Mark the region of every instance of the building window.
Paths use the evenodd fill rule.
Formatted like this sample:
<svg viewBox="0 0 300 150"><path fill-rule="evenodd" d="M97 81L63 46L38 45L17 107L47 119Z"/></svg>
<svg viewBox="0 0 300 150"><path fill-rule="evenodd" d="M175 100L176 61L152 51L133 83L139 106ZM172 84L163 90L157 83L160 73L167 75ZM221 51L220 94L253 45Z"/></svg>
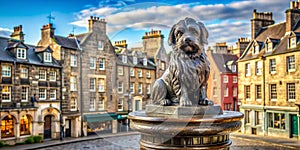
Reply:
<svg viewBox="0 0 300 150"><path fill-rule="evenodd" d="M14 134L15 130L14 132L15 118L14 120L13 116L9 115L5 117L4 117L1 122L1 138L15 137L14 136Z"/></svg>
<svg viewBox="0 0 300 150"><path fill-rule="evenodd" d="M90 78L90 91L95 91L96 90L95 87L95 78Z"/></svg>
<svg viewBox="0 0 300 150"><path fill-rule="evenodd" d="M130 68L130 76L134 77L135 76L134 69L135 68Z"/></svg>
<svg viewBox="0 0 300 150"><path fill-rule="evenodd" d="M124 73L123 66L118 66L118 75L124 75Z"/></svg>
<svg viewBox="0 0 300 150"><path fill-rule="evenodd" d="M99 87L98 91L101 92L105 92L105 80L104 79L100 79L99 82Z"/></svg>
<svg viewBox="0 0 300 150"><path fill-rule="evenodd" d="M100 62L99 67L100 70L105 70L105 59L104 58L100 58Z"/></svg>
<svg viewBox="0 0 300 150"><path fill-rule="evenodd" d="M26 49L21 48L17 48L17 58L20 59L26 59Z"/></svg>
<svg viewBox="0 0 300 150"><path fill-rule="evenodd" d="M56 90L55 89L51 89L50 92L50 100L56 100Z"/></svg>
<svg viewBox="0 0 300 150"><path fill-rule="evenodd" d="M103 42L102 41L98 41L98 50L103 50Z"/></svg>
<svg viewBox="0 0 300 150"><path fill-rule="evenodd" d="M238 88L237 87L233 87L233 96L236 97L238 92Z"/></svg>
<svg viewBox="0 0 300 150"><path fill-rule="evenodd" d="M11 66L7 66L6 65L2 66L2 77L11 77Z"/></svg>
<svg viewBox="0 0 300 150"><path fill-rule="evenodd" d="M135 84L134 83L130 83L130 91L133 95L135 92Z"/></svg>
<svg viewBox="0 0 300 150"><path fill-rule="evenodd" d="M290 48L295 48L296 46L296 37L291 37L289 40L289 44Z"/></svg>
<svg viewBox="0 0 300 150"><path fill-rule="evenodd" d="M143 89L142 85L143 87L142 83L139 83L138 86L138 93L141 94L143 93Z"/></svg>
<svg viewBox="0 0 300 150"><path fill-rule="evenodd" d="M225 87L224 90L224 97L228 97L228 87Z"/></svg>
<svg viewBox="0 0 300 150"><path fill-rule="evenodd" d="M123 100L124 99L120 98L118 100L118 111L123 111Z"/></svg>
<svg viewBox="0 0 300 150"><path fill-rule="evenodd" d="M70 66L75 67L77 67L77 56L76 55L72 55L71 53L70 60Z"/></svg>
<svg viewBox="0 0 300 150"><path fill-rule="evenodd" d="M123 93L123 83L122 82L118 82L118 93Z"/></svg>
<svg viewBox="0 0 300 150"><path fill-rule="evenodd" d="M26 68L21 68L20 78L27 79L28 79L28 69Z"/></svg>
<svg viewBox="0 0 300 150"><path fill-rule="evenodd" d="M296 88L295 83L287 83L287 97L289 101L295 101L296 99L296 91L295 86Z"/></svg>
<svg viewBox="0 0 300 150"><path fill-rule="evenodd" d="M143 65L146 66L147 66L147 58L143 58Z"/></svg>
<svg viewBox="0 0 300 150"><path fill-rule="evenodd" d="M295 56L294 55L292 56L288 56L287 59L287 68L288 72L296 71L295 70Z"/></svg>
<svg viewBox="0 0 300 150"><path fill-rule="evenodd" d="M245 97L246 99L250 99L251 98L250 93L250 86L245 86Z"/></svg>
<svg viewBox="0 0 300 150"><path fill-rule="evenodd" d="M285 120L286 122L285 114L281 113L274 113L270 112L269 114L268 112L268 127L272 128L285 129Z"/></svg>
<svg viewBox="0 0 300 150"><path fill-rule="evenodd" d="M98 110L101 110L99 111L104 110L104 98L102 97L99 98L98 106Z"/></svg>
<svg viewBox="0 0 300 150"><path fill-rule="evenodd" d="M257 85L255 86L256 94L256 100L261 100L262 98L262 89L261 85Z"/></svg>
<svg viewBox="0 0 300 150"><path fill-rule="evenodd" d="M245 72L246 76L251 76L251 72L250 63L246 63L248 64L245 64Z"/></svg>
<svg viewBox="0 0 300 150"><path fill-rule="evenodd" d="M70 79L70 90L73 91L77 91L77 81L75 76L71 76Z"/></svg>
<svg viewBox="0 0 300 150"><path fill-rule="evenodd" d="M234 63L231 67L231 71L234 72L236 72L236 65Z"/></svg>
<svg viewBox="0 0 300 150"><path fill-rule="evenodd" d="M262 63L263 62L259 61L257 62L256 63L256 75L261 75L262 73Z"/></svg>
<svg viewBox="0 0 300 150"><path fill-rule="evenodd" d="M276 73L276 60L274 59L270 59L270 73L272 74Z"/></svg>
<svg viewBox="0 0 300 150"><path fill-rule="evenodd" d="M122 55L122 61L123 63L127 63L127 56L126 55Z"/></svg>
<svg viewBox="0 0 300 150"><path fill-rule="evenodd" d="M30 135L31 120L30 119L28 115L23 115L20 119L20 133L21 137L23 135Z"/></svg>
<svg viewBox="0 0 300 150"><path fill-rule="evenodd" d="M273 50L273 46L272 42L268 42L270 43L267 43L267 52L271 52Z"/></svg>
<svg viewBox="0 0 300 150"><path fill-rule="evenodd" d="M143 75L142 74L142 70L138 70L138 77L142 77Z"/></svg>
<svg viewBox="0 0 300 150"><path fill-rule="evenodd" d="M229 110L230 112L232 105L231 103L230 103L224 103L224 110Z"/></svg>
<svg viewBox="0 0 300 150"><path fill-rule="evenodd" d="M90 59L90 69L96 69L96 58L92 57Z"/></svg>
<svg viewBox="0 0 300 150"><path fill-rule="evenodd" d="M223 83L228 83L228 76L224 75L223 78Z"/></svg>
<svg viewBox="0 0 300 150"><path fill-rule="evenodd" d="M11 100L11 87L9 86L3 86L2 89L2 102L10 102Z"/></svg>
<svg viewBox="0 0 300 150"><path fill-rule="evenodd" d="M255 125L261 125L262 123L262 112L260 111L255 111Z"/></svg>
<svg viewBox="0 0 300 150"><path fill-rule="evenodd" d="M254 49L253 54L259 54L260 46L258 44L254 46Z"/></svg>
<svg viewBox="0 0 300 150"><path fill-rule="evenodd" d="M146 94L150 94L151 93L151 89L150 84L147 84L146 87Z"/></svg>
<svg viewBox="0 0 300 150"><path fill-rule="evenodd" d="M137 65L137 57L133 57L133 64L136 65Z"/></svg>
<svg viewBox="0 0 300 150"><path fill-rule="evenodd" d="M238 77L237 76L233 76L233 83L238 83Z"/></svg>
<svg viewBox="0 0 300 150"><path fill-rule="evenodd" d="M147 70L146 75L147 78L151 78L151 74L150 70Z"/></svg>
<svg viewBox="0 0 300 150"><path fill-rule="evenodd" d="M270 84L269 88L271 89L269 89L270 93L270 99L272 100L276 100L277 98L277 93L276 84Z"/></svg>
<svg viewBox="0 0 300 150"><path fill-rule="evenodd" d="M88 110L92 111L95 111L95 98L90 98L90 109Z"/></svg>
<svg viewBox="0 0 300 150"><path fill-rule="evenodd" d="M252 111L248 110L245 110L245 123L248 124L249 124L251 120L250 116L251 118L250 112Z"/></svg>
<svg viewBox="0 0 300 150"><path fill-rule="evenodd" d="M44 62L52 62L52 57L51 53L45 52L44 53Z"/></svg>
<svg viewBox="0 0 300 150"><path fill-rule="evenodd" d="M56 81L56 72L54 71L50 71L49 74L49 80L52 81Z"/></svg>
<svg viewBox="0 0 300 150"><path fill-rule="evenodd" d="M27 102L28 100L28 87L22 87L21 100L23 102Z"/></svg>
<svg viewBox="0 0 300 150"><path fill-rule="evenodd" d="M44 88L40 88L39 91L39 100L46 100L46 89Z"/></svg>
<svg viewBox="0 0 300 150"><path fill-rule="evenodd" d="M46 79L46 70L39 70L39 80L45 81Z"/></svg>
<svg viewBox="0 0 300 150"><path fill-rule="evenodd" d="M71 97L70 104L70 111L77 111L77 99L73 97L72 99Z"/></svg>

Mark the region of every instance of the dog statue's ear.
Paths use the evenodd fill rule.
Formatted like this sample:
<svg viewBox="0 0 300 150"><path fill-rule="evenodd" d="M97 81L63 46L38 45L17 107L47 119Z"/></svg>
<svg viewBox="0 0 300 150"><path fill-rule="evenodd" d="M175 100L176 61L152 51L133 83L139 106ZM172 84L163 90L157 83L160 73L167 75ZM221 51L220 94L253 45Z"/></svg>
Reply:
<svg viewBox="0 0 300 150"><path fill-rule="evenodd" d="M208 39L207 41L208 37L208 32L206 28L202 22L197 22L201 31L200 38L202 44L205 45L203 44L208 44Z"/></svg>
<svg viewBox="0 0 300 150"><path fill-rule="evenodd" d="M168 43L170 46L175 45L176 45L176 39L174 33L175 28L176 24L174 25L173 26L170 31L168 39Z"/></svg>

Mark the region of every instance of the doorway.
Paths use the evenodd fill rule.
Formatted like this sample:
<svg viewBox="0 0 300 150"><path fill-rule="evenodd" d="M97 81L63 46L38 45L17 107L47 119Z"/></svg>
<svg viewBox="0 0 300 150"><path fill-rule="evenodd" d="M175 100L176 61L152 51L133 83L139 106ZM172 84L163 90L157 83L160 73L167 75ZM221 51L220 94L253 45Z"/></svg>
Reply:
<svg viewBox="0 0 300 150"><path fill-rule="evenodd" d="M64 136L68 137L71 137L71 119L66 119L65 122L65 131L66 135Z"/></svg>
<svg viewBox="0 0 300 150"><path fill-rule="evenodd" d="M298 137L298 119L297 115L290 115L290 123L291 127L290 134L290 138L297 137Z"/></svg>
<svg viewBox="0 0 300 150"><path fill-rule="evenodd" d="M45 120L44 125L44 139L47 139L52 138L51 134L52 120L52 116L51 115L47 115L46 117L45 115L44 122Z"/></svg>

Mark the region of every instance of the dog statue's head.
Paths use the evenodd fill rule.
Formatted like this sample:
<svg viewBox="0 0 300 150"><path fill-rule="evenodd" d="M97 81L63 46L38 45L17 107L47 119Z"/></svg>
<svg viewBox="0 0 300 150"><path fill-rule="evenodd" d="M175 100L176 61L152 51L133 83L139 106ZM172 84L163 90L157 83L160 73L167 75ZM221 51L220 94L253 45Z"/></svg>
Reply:
<svg viewBox="0 0 300 150"><path fill-rule="evenodd" d="M202 53L204 49L204 45L207 44L208 32L203 23L195 21L194 19L186 17L184 20L180 20L178 23L173 26L170 32L168 41L169 45L173 47L174 50L181 50L190 57L198 54L198 55Z"/></svg>

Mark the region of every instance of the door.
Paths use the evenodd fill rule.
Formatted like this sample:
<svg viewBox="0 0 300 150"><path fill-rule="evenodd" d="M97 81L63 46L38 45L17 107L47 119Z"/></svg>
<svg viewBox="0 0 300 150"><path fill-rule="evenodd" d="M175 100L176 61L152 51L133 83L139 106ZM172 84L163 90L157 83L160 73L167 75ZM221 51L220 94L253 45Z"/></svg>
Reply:
<svg viewBox="0 0 300 150"><path fill-rule="evenodd" d="M290 136L291 138L294 137L298 137L298 119L297 115L290 115L291 120L291 124L290 122L291 126Z"/></svg>
<svg viewBox="0 0 300 150"><path fill-rule="evenodd" d="M135 100L135 111L141 110L140 109L140 100Z"/></svg>
<svg viewBox="0 0 300 150"><path fill-rule="evenodd" d="M71 120L70 119L66 119L65 124L66 125L65 127L66 131L65 129L66 135L66 137L71 137Z"/></svg>
<svg viewBox="0 0 300 150"><path fill-rule="evenodd" d="M45 120L44 125L44 139L52 138L51 137L51 128L52 124L51 126L52 118L51 120L52 116L51 115L47 115L46 117L45 115L44 122Z"/></svg>

